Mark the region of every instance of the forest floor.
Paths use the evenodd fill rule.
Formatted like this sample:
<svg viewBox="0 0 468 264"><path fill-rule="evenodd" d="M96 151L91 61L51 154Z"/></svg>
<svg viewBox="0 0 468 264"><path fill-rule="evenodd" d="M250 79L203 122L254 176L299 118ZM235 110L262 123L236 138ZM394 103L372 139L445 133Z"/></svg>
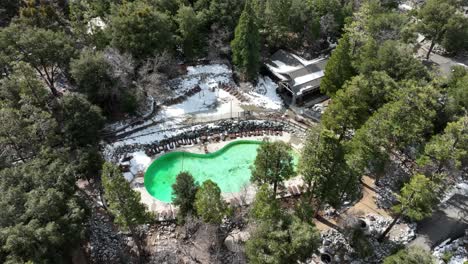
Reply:
<svg viewBox="0 0 468 264"><path fill-rule="evenodd" d="M376 201L379 199L375 184L375 180L368 176L364 176L362 179L362 196L359 201L348 208L344 209L341 213L329 216L324 212L317 218L313 220L317 228L322 232L332 229L338 230L343 227L344 224L349 217L357 217L362 219L375 218L381 219L390 222L392 218L388 210L379 207ZM410 234L413 227L404 221L399 221L394 227L389 234L390 240L398 240ZM386 228L386 224L382 224L382 228Z"/></svg>
<svg viewBox="0 0 468 264"><path fill-rule="evenodd" d="M333 217L321 217L320 220L315 219L314 222L320 231L325 231L331 228L335 228L340 225L339 223L344 220L346 216L351 215L362 216L370 214L379 215L386 218L390 217L389 213L385 210L377 206L376 200L378 195L375 189L375 180L368 176L364 176L362 180L362 198L356 203L352 206L344 210L340 215Z"/></svg>
<svg viewBox="0 0 468 264"><path fill-rule="evenodd" d="M440 71L443 76L449 76L452 71L452 67L459 66L468 67L468 54L461 54L451 57L445 55L441 55L434 52L430 54L429 60L433 63L437 65ZM425 58L429 48L429 44L426 40L418 51L418 56Z"/></svg>

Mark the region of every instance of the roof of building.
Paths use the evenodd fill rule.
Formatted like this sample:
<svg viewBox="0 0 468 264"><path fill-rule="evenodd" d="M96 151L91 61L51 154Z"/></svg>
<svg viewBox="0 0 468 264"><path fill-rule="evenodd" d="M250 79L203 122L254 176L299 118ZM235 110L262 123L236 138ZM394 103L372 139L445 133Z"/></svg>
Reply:
<svg viewBox="0 0 468 264"><path fill-rule="evenodd" d="M279 49L270 59L266 64L266 65L272 73L282 81L288 81L290 87L295 94L300 95L312 89L318 88L320 84L320 80L324 75L324 71L328 58L319 58L312 60L306 60L294 54Z"/></svg>

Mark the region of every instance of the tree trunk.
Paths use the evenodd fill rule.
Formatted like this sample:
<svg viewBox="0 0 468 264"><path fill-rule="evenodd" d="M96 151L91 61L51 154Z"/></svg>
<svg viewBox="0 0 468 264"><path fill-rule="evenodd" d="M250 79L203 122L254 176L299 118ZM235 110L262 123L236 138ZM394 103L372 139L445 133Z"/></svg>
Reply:
<svg viewBox="0 0 468 264"><path fill-rule="evenodd" d="M431 53L435 45L436 44L434 40L432 40L430 47L426 56L426 60L429 60L430 56Z"/></svg>
<svg viewBox="0 0 468 264"><path fill-rule="evenodd" d="M344 196L346 193L346 189L348 189L350 182L351 184L352 177L351 175L348 179L346 184L345 185L345 186L341 192L339 202L340 200L340 204L342 203Z"/></svg>
<svg viewBox="0 0 468 264"><path fill-rule="evenodd" d="M317 206L314 213L314 218L317 218L318 215L321 207L322 201L321 203L321 198L318 202Z"/></svg>
<svg viewBox="0 0 468 264"><path fill-rule="evenodd" d="M276 197L277 189L277 182L276 180L273 184L273 193L274 197Z"/></svg>
<svg viewBox="0 0 468 264"><path fill-rule="evenodd" d="M132 235L132 237L137 247L138 251L138 263L143 263L142 260L142 249L139 238L136 233L133 227L129 227L130 231Z"/></svg>
<svg viewBox="0 0 468 264"><path fill-rule="evenodd" d="M392 222L387 228L380 236L378 239L379 242L382 242L387 235L400 218L401 216L401 214L398 214L394 219Z"/></svg>
<svg viewBox="0 0 468 264"><path fill-rule="evenodd" d="M21 148L17 146L17 145L14 139L13 140L9 134L7 134L8 139L11 143L11 144L15 150L16 152L16 153L20 159L23 163L26 161L24 157L22 156L21 152Z"/></svg>
<svg viewBox="0 0 468 264"><path fill-rule="evenodd" d="M314 195L313 195L315 191L316 184L315 184L311 187L313 188L309 190L309 203L311 204L313 201ZM311 185L311 182L309 182L309 189Z"/></svg>

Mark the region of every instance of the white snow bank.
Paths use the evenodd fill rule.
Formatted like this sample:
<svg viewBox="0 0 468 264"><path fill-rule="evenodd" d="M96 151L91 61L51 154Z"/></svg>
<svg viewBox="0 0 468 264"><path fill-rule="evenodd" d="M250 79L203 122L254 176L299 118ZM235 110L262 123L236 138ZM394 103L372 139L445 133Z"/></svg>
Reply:
<svg viewBox="0 0 468 264"><path fill-rule="evenodd" d="M445 203L456 194L465 195L463 196L468 196L468 182L459 182L454 186L447 192L445 194L442 200L441 199L441 204Z"/></svg>
<svg viewBox="0 0 468 264"><path fill-rule="evenodd" d="M223 64L211 64L209 65L205 65L191 66L187 67L187 69L188 75L207 74L213 75L228 74L232 74L232 72L227 65Z"/></svg>
<svg viewBox="0 0 468 264"><path fill-rule="evenodd" d="M123 173L124 178L129 182L130 182L134 179L134 175L130 172L127 172Z"/></svg>
<svg viewBox="0 0 468 264"><path fill-rule="evenodd" d="M407 4L402 3L404 4L399 4L398 7L400 10L410 11L413 10L413 7Z"/></svg>
<svg viewBox="0 0 468 264"><path fill-rule="evenodd" d="M144 172L151 162L151 158L146 155L143 151L139 151L131 154L133 157L131 161L130 159L130 171L134 174L136 174L140 172Z"/></svg>
<svg viewBox="0 0 468 264"><path fill-rule="evenodd" d="M100 18L102 17L94 17L96 18L92 18L87 24L87 34L94 34L97 29L105 29L107 26L105 22Z"/></svg>
<svg viewBox="0 0 468 264"><path fill-rule="evenodd" d="M268 77L260 77L257 86L251 91L246 95L250 97L250 103L248 104L253 104L259 107L268 109L277 110L281 109L283 105L283 101L276 92L278 85L272 80Z"/></svg>
<svg viewBox="0 0 468 264"><path fill-rule="evenodd" d="M125 172L123 175L127 181L131 182L138 173L144 173L148 167L151 163L151 158L148 156L142 151L138 151L131 154L129 155L133 157L130 161L130 170L129 172Z"/></svg>
<svg viewBox="0 0 468 264"><path fill-rule="evenodd" d="M272 61L275 65L266 64L272 71L279 73L287 73L302 68L299 66L294 66L288 65L280 61L279 61L275 60L277 61Z"/></svg>
<svg viewBox="0 0 468 264"><path fill-rule="evenodd" d="M220 88L217 84L222 84L233 83L232 76L232 72L227 65L220 64L206 65L188 67L188 74L182 77L175 88L178 92L191 89L197 85L200 87L201 91L189 97L181 103L168 106L163 106L159 111L157 115L139 125L139 126L126 129L124 133L139 127L145 126L146 128L132 134L120 141L114 143L108 146L108 151L112 151L113 147L129 144L146 144L161 140L167 137L174 136L182 131L176 128L186 125L186 120L189 118L200 121L209 121L216 118L229 118L232 110L234 117L243 110L240 105L240 101L236 98ZM168 130L173 128L173 131Z"/></svg>
<svg viewBox="0 0 468 264"><path fill-rule="evenodd" d="M302 64L305 66L307 66L313 64L314 64L321 61L325 59L326 58L318 58L311 60L307 60L295 54L290 53L292 54L291 55L295 58Z"/></svg>
<svg viewBox="0 0 468 264"><path fill-rule="evenodd" d="M316 72L299 77L298 77L294 79L295 85L299 85L304 84L311 81L321 78L324 76L324 71L318 71L320 72Z"/></svg>

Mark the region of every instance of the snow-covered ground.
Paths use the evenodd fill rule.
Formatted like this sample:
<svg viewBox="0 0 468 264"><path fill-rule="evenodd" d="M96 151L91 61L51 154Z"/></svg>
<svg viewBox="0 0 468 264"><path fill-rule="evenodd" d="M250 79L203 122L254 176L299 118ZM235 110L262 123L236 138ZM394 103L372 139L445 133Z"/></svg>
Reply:
<svg viewBox="0 0 468 264"><path fill-rule="evenodd" d="M256 86L252 91L248 92L247 95L251 101L245 104L254 105L265 109L278 110L283 107L283 102L279 95L276 92L278 85L272 80L268 77L260 77Z"/></svg>
<svg viewBox="0 0 468 264"><path fill-rule="evenodd" d="M413 6L412 6L407 3L401 3L403 4L399 4L398 7L401 10L405 11L409 11L413 10Z"/></svg>
<svg viewBox="0 0 468 264"><path fill-rule="evenodd" d="M258 107L273 110L277 110L281 109L283 104L281 99L276 93L277 84L267 77L260 78L257 86L244 96L250 101L242 103L235 97L219 87L222 84L227 84L236 87L232 77L232 72L228 66L223 64L212 64L210 65L191 66L187 68L187 74L174 81L176 85L173 89L175 93L180 95L198 85L201 91L189 97L184 101L180 103L168 106L163 106L158 110L158 114L147 120L138 126L128 127L120 133L126 133L135 129L144 127L144 129L134 133L123 139L108 146L108 149L117 146L132 144L146 144L160 140L180 133L184 131L178 128L197 122L205 122L232 117L236 117L243 111L243 105L254 105ZM108 126L111 127L122 127L126 124L121 123L117 126Z"/></svg>
<svg viewBox="0 0 468 264"><path fill-rule="evenodd" d="M138 151L130 154L128 155L133 157L129 162L130 169L129 172L124 173L124 177L128 180L126 181L131 181L135 178L134 177L141 173L144 173L148 167L151 163L151 158L148 156L142 151Z"/></svg>

